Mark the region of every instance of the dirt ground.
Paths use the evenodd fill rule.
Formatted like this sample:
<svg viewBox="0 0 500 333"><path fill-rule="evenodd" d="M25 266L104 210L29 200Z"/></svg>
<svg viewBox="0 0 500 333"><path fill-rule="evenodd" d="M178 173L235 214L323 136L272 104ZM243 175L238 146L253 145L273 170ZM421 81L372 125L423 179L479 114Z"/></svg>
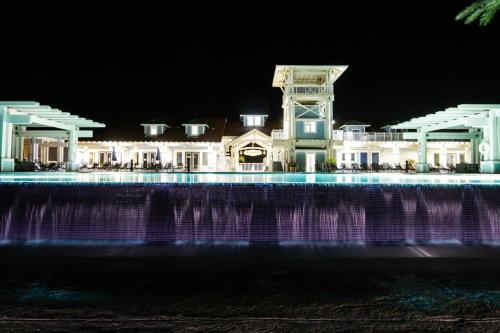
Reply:
<svg viewBox="0 0 500 333"><path fill-rule="evenodd" d="M313 258L239 257L125 258L29 257L1 256L2 273L0 277L0 331L53 331L57 332L88 331L145 331L149 332L244 331L259 332L278 331L401 332L450 331L497 332L500 325L500 266L497 259L403 258Z"/></svg>

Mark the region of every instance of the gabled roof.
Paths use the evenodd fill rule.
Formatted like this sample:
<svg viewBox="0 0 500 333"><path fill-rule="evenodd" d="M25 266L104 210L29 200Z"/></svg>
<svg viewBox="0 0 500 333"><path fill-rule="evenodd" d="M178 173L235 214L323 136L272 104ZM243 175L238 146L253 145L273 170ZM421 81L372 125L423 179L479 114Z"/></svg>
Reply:
<svg viewBox="0 0 500 333"><path fill-rule="evenodd" d="M224 131L224 136L232 136L237 137L243 135L251 130L255 129L269 136L270 136L273 129L282 129L282 123L273 122L266 119L265 126L244 126L242 121L235 121L227 123Z"/></svg>
<svg viewBox="0 0 500 333"><path fill-rule="evenodd" d="M147 125L163 125L169 127L164 120L160 120L155 118L155 119L141 123L142 126Z"/></svg>
<svg viewBox="0 0 500 333"><path fill-rule="evenodd" d="M186 122L182 123L182 125L204 125L208 126L208 125L205 120L197 118L193 119L192 119Z"/></svg>
<svg viewBox="0 0 500 333"><path fill-rule="evenodd" d="M382 129L389 127L392 127L400 123L401 123L401 122L397 120L393 120L393 121L386 123L379 128Z"/></svg>
<svg viewBox="0 0 500 333"><path fill-rule="evenodd" d="M170 122L172 125L167 128L163 134L152 136L145 136L143 127L136 125L111 129L104 131L96 132L93 140L85 140L88 141L121 141L144 142L221 142L226 122L226 118L202 118L201 120L207 127L204 133L198 136L186 136L185 129L182 124Z"/></svg>
<svg viewBox="0 0 500 333"><path fill-rule="evenodd" d="M368 124L355 120L351 120L343 123L339 128L340 129L341 129L346 126L358 126L369 127L372 125Z"/></svg>

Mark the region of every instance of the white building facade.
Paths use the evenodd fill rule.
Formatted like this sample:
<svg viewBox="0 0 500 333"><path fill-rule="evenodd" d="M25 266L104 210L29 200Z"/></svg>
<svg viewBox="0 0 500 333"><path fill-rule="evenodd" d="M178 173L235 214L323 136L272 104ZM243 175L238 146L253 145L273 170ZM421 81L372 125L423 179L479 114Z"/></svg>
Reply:
<svg viewBox="0 0 500 333"><path fill-rule="evenodd" d="M16 160L36 161L45 164L52 163L67 164L67 170L75 170L82 166L94 169L154 169L196 172L277 172L284 171L317 172L329 170L328 165L342 169L379 170L380 165L389 168L414 164L417 172L450 169L462 164L481 165L481 173L500 173L500 105L461 105L430 115L376 129L372 125L354 120L335 125L334 100L334 84L346 70L348 66L287 66L277 65L272 84L283 92L282 103L283 114L280 123L272 123L266 114L242 114L237 122L221 118L201 118L178 123L167 119L148 121L117 133L107 131L96 135L85 127L104 127L104 125L32 102L0 102L2 171L12 171Z"/></svg>

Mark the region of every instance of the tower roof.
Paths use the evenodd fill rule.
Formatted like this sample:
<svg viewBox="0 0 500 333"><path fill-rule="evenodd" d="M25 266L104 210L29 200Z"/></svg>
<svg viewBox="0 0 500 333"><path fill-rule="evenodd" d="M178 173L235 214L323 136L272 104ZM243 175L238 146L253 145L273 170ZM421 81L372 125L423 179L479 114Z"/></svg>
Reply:
<svg viewBox="0 0 500 333"><path fill-rule="evenodd" d="M273 81L273 87L284 87L286 84L286 80L287 74L293 72L294 83L303 84L323 84L327 77L327 75L330 75L330 81L333 82L339 78L348 67L347 65L319 65L321 66L313 65L277 65L275 71Z"/></svg>

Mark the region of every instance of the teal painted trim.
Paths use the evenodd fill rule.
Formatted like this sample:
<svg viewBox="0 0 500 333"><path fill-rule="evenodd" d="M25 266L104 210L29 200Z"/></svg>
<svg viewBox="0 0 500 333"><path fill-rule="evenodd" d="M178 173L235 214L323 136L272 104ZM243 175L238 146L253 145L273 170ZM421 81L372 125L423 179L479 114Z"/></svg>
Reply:
<svg viewBox="0 0 500 333"><path fill-rule="evenodd" d="M325 126L326 121L324 120L318 120L320 121L315 121L317 124L317 129L316 133L305 133L304 130L304 121L296 121L295 128L296 130L295 135L296 139L326 139Z"/></svg>

